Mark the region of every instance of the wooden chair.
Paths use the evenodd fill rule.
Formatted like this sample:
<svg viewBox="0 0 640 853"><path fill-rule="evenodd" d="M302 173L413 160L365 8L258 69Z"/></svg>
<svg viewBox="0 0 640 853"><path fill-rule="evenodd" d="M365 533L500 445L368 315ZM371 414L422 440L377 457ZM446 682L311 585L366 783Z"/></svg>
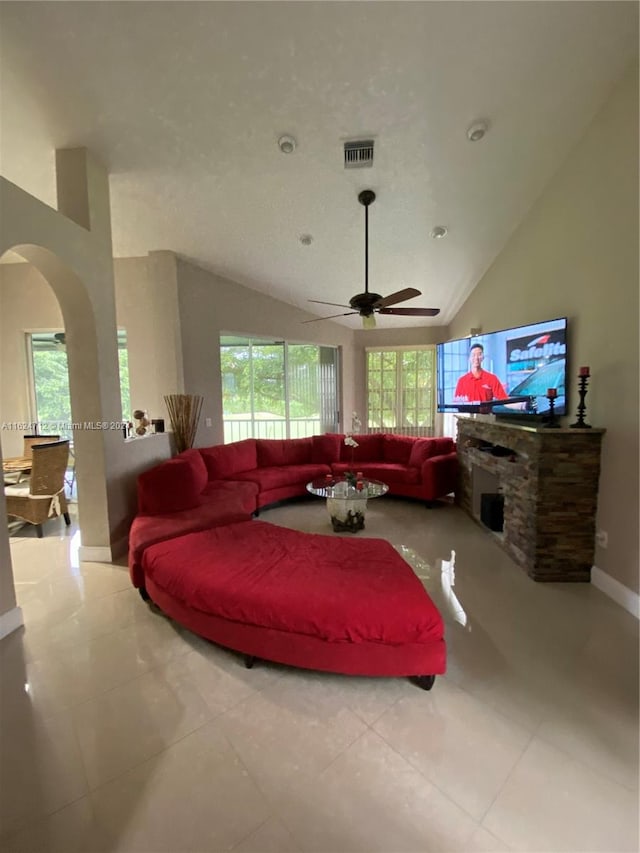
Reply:
<svg viewBox="0 0 640 853"><path fill-rule="evenodd" d="M43 537L42 524L51 517L63 515L67 526L71 524L64 488L69 449L69 440L46 443L34 443L31 448L33 461L30 480L23 483L5 486L7 514L35 525L38 538Z"/></svg>
<svg viewBox="0 0 640 853"><path fill-rule="evenodd" d="M60 435L35 435L31 434L29 435L23 435L24 445L23 456L30 459L32 455L32 447L37 444L56 442L60 440Z"/></svg>

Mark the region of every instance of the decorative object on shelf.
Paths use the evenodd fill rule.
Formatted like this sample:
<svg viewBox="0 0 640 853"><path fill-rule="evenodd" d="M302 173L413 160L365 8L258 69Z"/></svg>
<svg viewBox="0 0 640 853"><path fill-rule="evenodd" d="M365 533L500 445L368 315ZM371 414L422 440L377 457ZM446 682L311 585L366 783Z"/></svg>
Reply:
<svg viewBox="0 0 640 853"><path fill-rule="evenodd" d="M150 422L145 411L137 408L133 413L133 417L136 422L135 431L136 435L143 436L149 432L150 432Z"/></svg>
<svg viewBox="0 0 640 853"><path fill-rule="evenodd" d="M543 426L547 428L559 428L560 425L555 416L555 400L557 396L557 388L548 388L547 391L546 396L549 402L549 415Z"/></svg>
<svg viewBox="0 0 640 853"><path fill-rule="evenodd" d="M168 411L176 446L176 452L180 453L192 447L194 442L201 411L203 397L199 395L181 394L164 395L164 400Z"/></svg>
<svg viewBox="0 0 640 853"><path fill-rule="evenodd" d="M165 429L165 424L163 418L159 418L157 419L152 419L151 424L153 428L154 433L158 434L160 433L164 433Z"/></svg>
<svg viewBox="0 0 640 853"><path fill-rule="evenodd" d="M584 419L586 409L585 400L587 392L587 386L590 375L590 370L589 366L579 367L579 372L578 376L580 384L578 390L580 397L577 414L578 414L578 419L575 423L571 424L571 428L590 429L591 425L586 423Z"/></svg>

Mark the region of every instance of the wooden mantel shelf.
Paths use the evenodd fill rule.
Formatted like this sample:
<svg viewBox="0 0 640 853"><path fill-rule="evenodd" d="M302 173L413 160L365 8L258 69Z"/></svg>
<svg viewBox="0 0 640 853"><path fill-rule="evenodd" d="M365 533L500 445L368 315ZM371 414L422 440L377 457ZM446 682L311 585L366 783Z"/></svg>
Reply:
<svg viewBox="0 0 640 853"><path fill-rule="evenodd" d="M596 516L601 444L604 429L550 428L460 416L458 423L457 447L459 466L459 475L456 502L479 522L479 491L501 493L504 498L504 531L496 540L535 581L589 581L594 554ZM480 445L501 447L503 455L497 456L479 449Z"/></svg>

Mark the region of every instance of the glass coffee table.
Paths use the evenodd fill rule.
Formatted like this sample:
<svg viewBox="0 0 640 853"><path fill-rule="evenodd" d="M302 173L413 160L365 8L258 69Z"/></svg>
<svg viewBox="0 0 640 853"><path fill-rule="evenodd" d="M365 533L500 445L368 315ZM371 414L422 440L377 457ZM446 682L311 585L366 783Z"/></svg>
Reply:
<svg viewBox="0 0 640 853"><path fill-rule="evenodd" d="M308 482L305 488L312 494L326 498L326 505L334 532L356 532L364 528L367 503L368 499L377 498L387 493L389 489L388 485L380 481L363 477L352 478L339 475L335 476L328 476Z"/></svg>

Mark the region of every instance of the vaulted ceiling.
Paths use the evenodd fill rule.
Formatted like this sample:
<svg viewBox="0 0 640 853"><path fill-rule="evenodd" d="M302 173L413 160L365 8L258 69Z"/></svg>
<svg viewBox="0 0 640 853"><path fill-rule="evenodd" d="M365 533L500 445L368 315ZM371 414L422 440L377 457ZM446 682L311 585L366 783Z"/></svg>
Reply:
<svg viewBox="0 0 640 853"><path fill-rule="evenodd" d="M170 249L210 270L322 316L335 310L309 304L308 298L343 303L364 287L364 211L356 199L360 189L373 188L378 196L369 213L369 288L384 295L408 286L423 292L405 306L439 306L437 319L384 317L378 325L393 326L448 323L579 139L638 50L638 5L633 2L67 2L0 3L2 51L0 70L0 161L3 175L37 197L55 205L54 149L87 145L110 171L114 253L118 257L143 255L153 249ZM343 142L359 138L375 140L372 168L344 170ZM466 130L477 120L486 120L489 130L480 142L469 142ZM283 155L276 142L285 133L298 142L294 152ZM429 232L439 224L449 229L444 239L432 239ZM359 328L357 316L340 321Z"/></svg>

